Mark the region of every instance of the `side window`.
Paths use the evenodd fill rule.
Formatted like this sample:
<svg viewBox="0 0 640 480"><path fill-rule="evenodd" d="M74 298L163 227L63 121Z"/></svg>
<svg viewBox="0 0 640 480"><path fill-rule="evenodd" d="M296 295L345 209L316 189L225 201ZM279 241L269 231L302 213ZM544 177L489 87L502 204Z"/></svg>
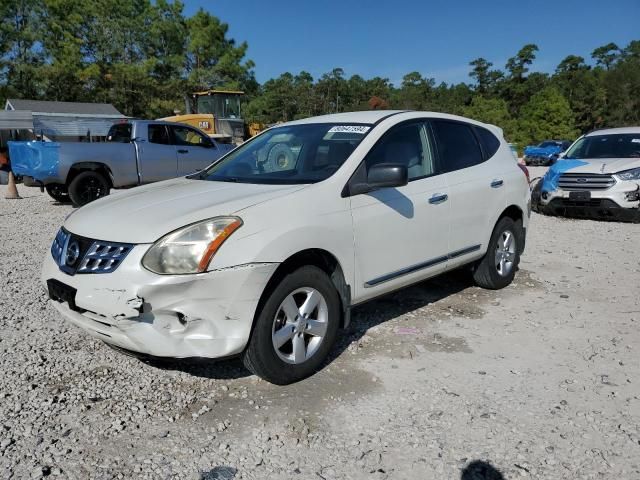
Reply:
<svg viewBox="0 0 640 480"><path fill-rule="evenodd" d="M211 143L207 137L191 128L176 126L170 126L174 139L174 144L179 145L193 146L210 147Z"/></svg>
<svg viewBox="0 0 640 480"><path fill-rule="evenodd" d="M148 138L150 143L169 145L170 143L168 131L166 126L161 124L152 124L148 126Z"/></svg>
<svg viewBox="0 0 640 480"><path fill-rule="evenodd" d="M432 151L424 122L417 122L393 127L372 149L367 155L365 162L367 170L372 166L381 163L398 163L406 165L408 170L408 179L412 180L434 174L434 165Z"/></svg>
<svg viewBox="0 0 640 480"><path fill-rule="evenodd" d="M486 159L493 157L499 148L500 146L500 142L498 138L491 132L489 130L482 127L475 127L477 133L483 148L485 155Z"/></svg>
<svg viewBox="0 0 640 480"><path fill-rule="evenodd" d="M470 125L464 123L441 120L433 120L432 123L435 135L442 167L444 172L449 172L466 168L482 163L483 160L480 147Z"/></svg>
<svg viewBox="0 0 640 480"><path fill-rule="evenodd" d="M107 136L107 142L124 143L128 143L131 141L132 125L129 123L119 123L113 125L109 130Z"/></svg>

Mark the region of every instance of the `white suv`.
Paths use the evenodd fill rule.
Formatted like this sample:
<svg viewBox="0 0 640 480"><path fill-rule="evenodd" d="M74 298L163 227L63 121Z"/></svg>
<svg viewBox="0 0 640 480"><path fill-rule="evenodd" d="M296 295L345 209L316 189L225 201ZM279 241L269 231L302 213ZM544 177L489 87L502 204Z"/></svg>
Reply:
<svg viewBox="0 0 640 480"><path fill-rule="evenodd" d="M593 218L640 222L640 127L626 127L594 131L579 138L548 171L535 188L535 208L544 213Z"/></svg>
<svg viewBox="0 0 640 480"><path fill-rule="evenodd" d="M287 123L265 131L198 174L132 189L91 203L69 216L57 235L44 264L42 278L59 312L95 337L123 349L153 356L218 358L241 354L247 368L272 383L287 384L308 376L322 365L341 327L348 325L352 306L463 265L471 265L478 285L496 290L512 282L525 241L530 199L526 170L516 164L499 128L456 116L423 112L375 111L329 115Z"/></svg>

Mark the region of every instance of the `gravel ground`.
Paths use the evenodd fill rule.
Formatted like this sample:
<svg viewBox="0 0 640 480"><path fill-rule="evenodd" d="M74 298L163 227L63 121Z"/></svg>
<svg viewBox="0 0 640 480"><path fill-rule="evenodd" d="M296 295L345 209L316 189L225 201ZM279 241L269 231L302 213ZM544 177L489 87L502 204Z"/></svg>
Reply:
<svg viewBox="0 0 640 480"><path fill-rule="evenodd" d="M56 231L72 207L57 204L36 189L19 187L24 200L4 201L5 187L0 187L0 478L56 478L326 479L361 478L512 479L522 477L545 479L640 479L640 373L639 226L533 216L526 251L514 284L500 292L485 291L471 285L466 275L457 272L417 285L355 309L352 325L334 351L332 361L316 376L287 388L270 385L249 374L238 361L151 364L120 354L65 323L49 304L38 280L41 262Z"/></svg>

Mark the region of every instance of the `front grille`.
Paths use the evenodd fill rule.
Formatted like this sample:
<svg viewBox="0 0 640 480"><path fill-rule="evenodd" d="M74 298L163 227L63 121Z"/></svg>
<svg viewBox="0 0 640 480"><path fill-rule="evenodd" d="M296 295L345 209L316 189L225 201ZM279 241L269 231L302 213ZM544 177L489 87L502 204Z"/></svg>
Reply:
<svg viewBox="0 0 640 480"><path fill-rule="evenodd" d="M560 188L567 191L580 191L605 190L615 185L616 181L612 175L606 174L595 174L587 173L583 174L573 173L565 173L560 176L559 185Z"/></svg>
<svg viewBox="0 0 640 480"><path fill-rule="evenodd" d="M51 249L52 258L53 257L57 264L60 264L60 259L64 250L68 236L65 230L61 228L57 233L52 244Z"/></svg>
<svg viewBox="0 0 640 480"><path fill-rule="evenodd" d="M84 256L76 273L106 273L114 271L121 262L131 250L132 246L128 244L104 242L102 241L95 241Z"/></svg>
<svg viewBox="0 0 640 480"><path fill-rule="evenodd" d="M71 275L77 274L102 273L109 273L115 271L132 249L132 244L95 240L75 235L61 228L57 234L52 244L51 251L52 256L58 265L61 271Z"/></svg>

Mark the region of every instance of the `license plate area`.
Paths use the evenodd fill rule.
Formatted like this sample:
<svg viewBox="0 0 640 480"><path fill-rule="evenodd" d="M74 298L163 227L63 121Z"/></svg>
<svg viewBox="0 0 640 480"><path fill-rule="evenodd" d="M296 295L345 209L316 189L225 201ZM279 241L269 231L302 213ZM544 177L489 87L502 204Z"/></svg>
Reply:
<svg viewBox="0 0 640 480"><path fill-rule="evenodd" d="M55 301L62 303L66 302L71 310L82 312L82 310L77 307L75 303L75 299L77 291L76 289L55 279L48 279L47 283L49 298Z"/></svg>
<svg viewBox="0 0 640 480"><path fill-rule="evenodd" d="M591 199L591 192L589 191L575 191L573 192L569 192L569 199L574 201L585 202L590 201Z"/></svg>

